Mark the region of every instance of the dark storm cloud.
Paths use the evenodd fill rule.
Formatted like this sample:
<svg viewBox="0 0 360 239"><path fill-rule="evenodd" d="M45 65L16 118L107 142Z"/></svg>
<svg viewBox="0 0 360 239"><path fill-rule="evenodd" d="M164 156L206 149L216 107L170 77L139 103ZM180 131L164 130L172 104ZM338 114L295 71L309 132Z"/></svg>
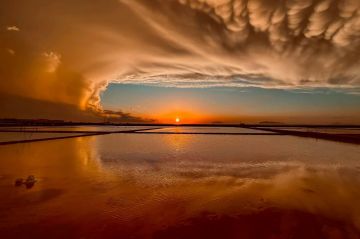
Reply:
<svg viewBox="0 0 360 239"><path fill-rule="evenodd" d="M153 2L125 1L140 16L145 16L150 27L156 30L161 36L191 52L191 57L184 56L178 57L173 56L169 60L159 58L153 62L145 62L142 70L146 72L143 80L152 79L167 68L170 76L168 81L171 85L171 76L180 80L174 72L203 74L206 82L209 75L215 75L225 85L236 75L240 74L245 76L255 74L273 80L279 84L264 80L264 87L334 86L348 86L359 85L360 81L359 73L360 33L360 0L326 0L322 1L314 0L277 0L273 1L261 0L170 0ZM167 66L152 68L154 62L158 63L168 62ZM160 76L158 81L163 82L167 80ZM193 81L201 83L201 79L197 78ZM142 81L136 74L136 80Z"/></svg>
<svg viewBox="0 0 360 239"><path fill-rule="evenodd" d="M154 122L154 120L135 116L129 113L128 113L121 111L107 110L103 110L100 114L100 116L107 120L114 122L124 122L128 123L135 122L141 122L145 123Z"/></svg>

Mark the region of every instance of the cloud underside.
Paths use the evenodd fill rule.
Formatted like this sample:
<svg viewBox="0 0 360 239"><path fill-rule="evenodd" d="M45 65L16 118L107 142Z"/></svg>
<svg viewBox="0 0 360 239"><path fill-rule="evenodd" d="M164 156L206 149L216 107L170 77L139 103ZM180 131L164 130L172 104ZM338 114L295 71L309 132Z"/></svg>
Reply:
<svg viewBox="0 0 360 239"><path fill-rule="evenodd" d="M183 87L242 87L250 86L270 88L333 87L351 88L356 93L360 85L360 1L356 0L165 0L103 0L56 1L52 4L45 4L46 0L22 1L20 5L11 0L3 0L0 22L2 26L0 46L1 76L0 91L15 95L64 104L70 104L82 109L90 108L100 110L99 94L111 82ZM8 21L15 18L15 22Z"/></svg>
<svg viewBox="0 0 360 239"><path fill-rule="evenodd" d="M149 25L160 37L168 42L174 49L165 53L144 57L134 66L134 70L118 76L118 81L129 83L133 82L142 83L201 87L208 86L240 86L279 87L330 87L346 86L350 87L360 84L360 19L360 2L356 0L326 0L322 1L312 0L278 0L274 1L260 0L172 0L168 1L153 1L149 2L123 1Z"/></svg>

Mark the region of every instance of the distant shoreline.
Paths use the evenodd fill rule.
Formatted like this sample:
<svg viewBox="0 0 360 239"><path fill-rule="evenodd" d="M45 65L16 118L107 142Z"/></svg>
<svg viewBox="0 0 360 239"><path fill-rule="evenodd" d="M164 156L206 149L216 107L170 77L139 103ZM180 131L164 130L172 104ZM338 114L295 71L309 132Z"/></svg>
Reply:
<svg viewBox="0 0 360 239"><path fill-rule="evenodd" d="M0 127L19 126L19 127L34 126L92 126L152 126L167 127L171 126L194 127L257 127L274 127L278 128L291 127L321 128L360 128L360 124L293 124L277 123L273 124L253 123L212 123L190 124L182 124L160 123L144 123L138 122L130 123L118 123L102 122L104 123L96 122L76 122L57 120L46 120L16 119L0 119Z"/></svg>

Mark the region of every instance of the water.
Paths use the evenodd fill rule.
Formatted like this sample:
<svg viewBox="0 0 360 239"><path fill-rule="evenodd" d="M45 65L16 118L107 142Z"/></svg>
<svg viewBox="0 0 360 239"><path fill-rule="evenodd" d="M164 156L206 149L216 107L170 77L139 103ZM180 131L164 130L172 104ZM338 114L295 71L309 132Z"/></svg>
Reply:
<svg viewBox="0 0 360 239"><path fill-rule="evenodd" d="M275 238L360 238L360 206L358 202L360 195L360 147L356 145L289 136L273 135L165 135L143 134L113 134L6 146L0 146L0 238L46 238ZM38 181L33 188L13 187L14 179L34 174Z"/></svg>
<svg viewBox="0 0 360 239"><path fill-rule="evenodd" d="M271 132L260 130L249 129L245 128L229 127L168 127L164 128L151 130L148 132L160 132L165 133L163 132L174 133L210 133L227 134L231 133L246 134L271 134Z"/></svg>
<svg viewBox="0 0 360 239"><path fill-rule="evenodd" d="M12 141L16 141L33 140L44 139L51 138L66 137L82 135L84 134L74 133L29 133L21 132L23 133L13 132L0 132L0 143Z"/></svg>
<svg viewBox="0 0 360 239"><path fill-rule="evenodd" d="M293 127L266 127L270 129L285 130L295 131L306 132L314 132L332 134L360 134L360 128L329 128L323 127L315 128Z"/></svg>
<svg viewBox="0 0 360 239"><path fill-rule="evenodd" d="M0 130L4 131L8 130L19 131L40 131L38 132L45 131L54 131L52 132L61 131L68 131L72 132L85 131L91 132L100 131L104 132L123 131L128 131L142 129L158 128L159 127L151 126L99 126L93 125L85 126L79 125L81 126L25 126L19 127L21 126L4 127L0 127Z"/></svg>

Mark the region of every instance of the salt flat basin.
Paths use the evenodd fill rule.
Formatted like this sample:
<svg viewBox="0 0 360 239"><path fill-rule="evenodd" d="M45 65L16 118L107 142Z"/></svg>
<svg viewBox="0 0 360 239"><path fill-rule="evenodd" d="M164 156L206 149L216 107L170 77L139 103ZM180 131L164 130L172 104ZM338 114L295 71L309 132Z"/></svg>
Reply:
<svg viewBox="0 0 360 239"><path fill-rule="evenodd" d="M84 134L78 133L40 133L16 132L0 132L0 143L16 141L24 141L31 140L46 139L51 138L66 137L79 136Z"/></svg>
<svg viewBox="0 0 360 239"><path fill-rule="evenodd" d="M289 136L180 135L112 134L107 135L3 146L0 147L0 234L2 238L57 238L258 238L288 238L292 235L296 238L359 238L360 220L360 160L360 147L356 145ZM38 181L33 188L13 187L14 179L34 174Z"/></svg>
<svg viewBox="0 0 360 239"><path fill-rule="evenodd" d="M334 128L319 127L315 128L317 127L264 127L265 128L279 130L299 131L300 132L315 132L319 133L336 134L360 134L360 128L354 128L356 127L350 128L340 128L332 127ZM263 128L262 127L258 127L261 128Z"/></svg>
<svg viewBox="0 0 360 239"><path fill-rule="evenodd" d="M254 129L245 128L237 127L185 127L182 126L178 127L164 127L164 128L149 130L145 132L147 132L153 133L151 132L168 133L190 133L197 134L202 133L206 134L207 133L230 134L234 133L235 134L272 134L272 132Z"/></svg>
<svg viewBox="0 0 360 239"><path fill-rule="evenodd" d="M99 131L104 132L125 131L138 130L142 129L157 128L159 127L154 126L114 126L106 125L108 126L87 125L81 125L77 126L18 126L0 127L0 131L4 131L8 130L15 131L24 131L22 132L31 131L37 131L42 132L42 131L63 132L61 131L77 132L82 131L95 132Z"/></svg>

